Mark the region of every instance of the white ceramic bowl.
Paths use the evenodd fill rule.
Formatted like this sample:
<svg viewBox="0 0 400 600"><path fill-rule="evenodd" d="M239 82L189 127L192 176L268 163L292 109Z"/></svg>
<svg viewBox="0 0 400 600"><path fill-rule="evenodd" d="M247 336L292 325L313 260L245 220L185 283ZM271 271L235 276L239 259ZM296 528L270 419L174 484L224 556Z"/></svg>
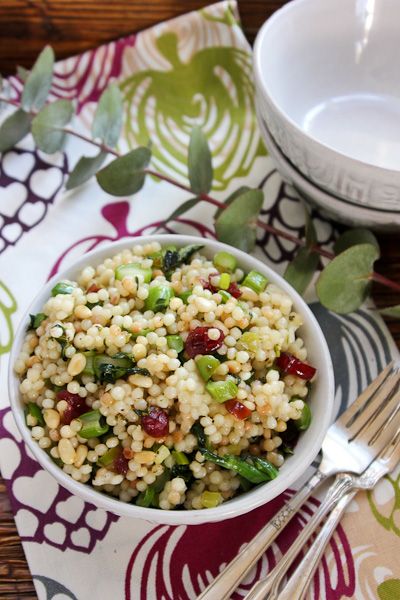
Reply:
<svg viewBox="0 0 400 600"><path fill-rule="evenodd" d="M236 249L218 242L185 235L154 235L116 242L90 252L82 257L62 273L57 274L44 286L27 311L16 334L10 358L9 379L9 391L11 406L17 426L27 445L40 464L64 487L72 493L97 506L118 515L145 519L152 522L175 525L182 524L197 524L228 519L247 512L271 500L294 483L309 466L320 450L325 433L331 421L334 399L334 389L333 370L329 351L323 334L313 314L300 296L278 275L271 269L256 259ZM91 486L75 481L61 470L31 437L29 429L26 425L23 407L19 393L19 381L13 370L13 366L20 350L25 334L29 315L40 312L55 283L63 279L74 279L85 265L98 265L106 258L134 244L145 243L158 240L162 245L174 244L180 246L196 243L205 243L204 253L211 257L218 251L225 250L235 255L240 265L246 270L256 269L278 285L293 298L295 309L303 316L304 324L301 329L301 334L309 351L309 360L317 369L317 377L312 389L310 404L313 416L310 428L300 436L294 455L288 458L280 470L279 476L274 480L212 509L184 511L168 511L141 507L119 501L97 491Z"/></svg>
<svg viewBox="0 0 400 600"><path fill-rule="evenodd" d="M398 231L400 227L400 210L397 212L383 211L365 207L351 203L329 193L306 178L286 157L276 143L268 129L257 108L257 115L261 134L268 150L278 169L283 179L293 187L301 198L316 208L323 214L332 219L353 227L365 227L376 231L389 232Z"/></svg>
<svg viewBox="0 0 400 600"><path fill-rule="evenodd" d="M258 33L254 48L254 67L257 96L261 112L275 141L292 163L309 179L338 196L363 206L394 211L400 209L400 79L398 75L400 4L397 0L294 0L273 14Z"/></svg>

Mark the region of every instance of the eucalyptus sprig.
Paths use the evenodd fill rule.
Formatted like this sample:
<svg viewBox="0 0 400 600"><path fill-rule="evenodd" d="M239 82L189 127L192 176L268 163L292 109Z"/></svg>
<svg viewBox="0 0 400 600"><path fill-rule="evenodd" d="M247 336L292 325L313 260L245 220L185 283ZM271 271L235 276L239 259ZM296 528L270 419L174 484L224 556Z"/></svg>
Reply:
<svg viewBox="0 0 400 600"><path fill-rule="evenodd" d="M183 184L151 168L151 147L139 147L122 155L117 149L122 127L124 112L122 92L115 83L110 84L101 96L97 105L89 137L68 126L74 117L74 103L64 99L49 100L53 76L54 52L48 45L41 53L30 71L18 67L18 75L25 85L19 101L9 98L0 75L0 102L13 106L15 111L3 121L0 127L0 154L10 150L31 132L37 147L45 153L51 154L62 149L68 136L75 136L97 148L95 156L84 156L79 159L70 173L65 188L71 190L83 184L95 176L100 187L112 196L131 196L142 188L148 175L167 182L187 192L191 197L184 202L165 219L164 224L177 219L202 201L214 208L214 219L216 235L219 240L249 252L255 248L257 227L272 235L286 239L299 248L297 254L286 270L284 276L301 294L305 293L319 269L321 273L316 277L315 290L320 301L326 308L339 313L347 313L359 308L368 295L373 280L400 293L400 284L386 278L374 271L374 263L379 257L379 248L375 235L364 229L349 230L339 237L332 253L319 246L316 233L310 216L306 211L304 239L296 237L263 221L260 217L264 196L261 190L242 186L222 202L210 196L213 179L212 157L206 137L200 127L193 127L188 150L188 185ZM400 305L380 310L382 314L400 319ZM322 264L321 258L325 258L326 265Z"/></svg>

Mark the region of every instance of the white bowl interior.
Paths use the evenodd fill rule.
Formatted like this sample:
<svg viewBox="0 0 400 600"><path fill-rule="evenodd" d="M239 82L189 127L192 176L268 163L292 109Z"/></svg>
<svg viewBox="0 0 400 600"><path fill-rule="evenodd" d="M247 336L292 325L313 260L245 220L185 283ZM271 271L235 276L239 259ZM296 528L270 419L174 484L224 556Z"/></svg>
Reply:
<svg viewBox="0 0 400 600"><path fill-rule="evenodd" d="M286 117L317 141L345 155L369 164L388 169L399 170L400 158L400 80L398 73L400 3L396 0L294 0L275 13L264 25L258 36L255 54L263 91Z"/></svg>
<svg viewBox="0 0 400 600"><path fill-rule="evenodd" d="M104 246L85 255L63 272L55 275L43 288L27 311L16 334L10 358L9 375L9 392L11 405L17 425L27 445L40 464L56 478L58 482L74 494L95 505L118 515L141 518L154 522L170 524L197 524L222 520L245 513L271 500L293 484L309 466L320 450L325 433L331 421L334 401L334 390L333 369L329 352L324 336L314 316L302 298L277 274L270 268L256 259L236 249L218 242L185 235L155 235L129 240L125 240ZM236 256L240 265L246 270L256 269L278 285L293 298L295 309L302 315L304 323L301 329L301 333L309 352L309 362L318 368L317 379L313 385L310 404L313 416L310 428L300 437L294 454L284 463L277 478L268 483L212 509L185 511L168 511L139 507L119 501L97 491L93 487L75 481L58 467L31 437L30 431L26 425L23 407L19 393L19 381L13 370L13 366L20 350L25 334L29 314L35 314L41 310L55 283L63 279L74 279L85 265L98 265L107 257L115 254L119 251L138 243L144 243L157 240L164 244L183 245L202 242L207 245L203 252L210 257L223 248Z"/></svg>

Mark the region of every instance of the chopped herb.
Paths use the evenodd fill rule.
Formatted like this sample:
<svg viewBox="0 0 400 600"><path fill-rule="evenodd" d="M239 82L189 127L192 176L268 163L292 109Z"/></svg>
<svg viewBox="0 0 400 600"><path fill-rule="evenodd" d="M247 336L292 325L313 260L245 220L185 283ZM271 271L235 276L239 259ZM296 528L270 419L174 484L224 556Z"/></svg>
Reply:
<svg viewBox="0 0 400 600"><path fill-rule="evenodd" d="M162 269L168 280L171 276L176 269L183 264L187 264L192 255L204 247L203 245L188 245L178 250L170 249L166 249L164 252Z"/></svg>
<svg viewBox="0 0 400 600"><path fill-rule="evenodd" d="M34 329L36 330L47 317L44 313L39 313L35 315L30 314L29 317L30 317L30 321L28 326L28 330Z"/></svg>

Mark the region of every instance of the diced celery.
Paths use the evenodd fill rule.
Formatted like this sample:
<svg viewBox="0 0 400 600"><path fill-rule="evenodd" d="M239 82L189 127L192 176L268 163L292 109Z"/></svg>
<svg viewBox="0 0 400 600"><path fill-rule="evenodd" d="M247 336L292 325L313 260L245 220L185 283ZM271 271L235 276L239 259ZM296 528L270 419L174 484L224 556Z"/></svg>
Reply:
<svg viewBox="0 0 400 600"><path fill-rule="evenodd" d="M176 464L181 465L188 465L190 461L189 460L186 455L186 454L180 451L173 450L172 452L172 456L175 461Z"/></svg>
<svg viewBox="0 0 400 600"><path fill-rule="evenodd" d="M215 267L221 271L225 271L232 272L236 269L237 263L236 258L232 254L222 251L215 254L213 261Z"/></svg>
<svg viewBox="0 0 400 600"><path fill-rule="evenodd" d="M178 295L178 297L182 300L184 304L188 304L188 300L189 296L191 296L193 292L191 291L193 290L188 290Z"/></svg>
<svg viewBox="0 0 400 600"><path fill-rule="evenodd" d="M222 495L218 492L213 492L206 490L201 494L201 502L204 508L212 508L216 507L220 504L222 503L223 499Z"/></svg>
<svg viewBox="0 0 400 600"><path fill-rule="evenodd" d="M168 335L166 336L168 348L175 350L178 354L182 351L184 347L184 343L180 335Z"/></svg>
<svg viewBox="0 0 400 600"><path fill-rule="evenodd" d="M154 312L161 312L165 310L169 305L170 300L174 296L174 292L172 288L167 285L159 284L149 288L149 294L145 302L145 310L150 310Z"/></svg>
<svg viewBox="0 0 400 600"><path fill-rule="evenodd" d="M152 278L152 269L142 267L139 263L120 264L115 270L115 278L120 281L126 277L138 278L146 283L150 282Z"/></svg>
<svg viewBox="0 0 400 600"><path fill-rule="evenodd" d="M161 464L169 455L170 457L170 452L166 445L161 445L157 452L154 462L156 464Z"/></svg>
<svg viewBox="0 0 400 600"><path fill-rule="evenodd" d="M214 400L220 403L222 403L230 399L235 398L238 392L238 388L236 384L231 380L228 379L224 381L211 381L207 383L206 388Z"/></svg>
<svg viewBox="0 0 400 600"><path fill-rule="evenodd" d="M220 364L220 361L215 357L211 355L203 355L196 359L196 365L202 378L205 382L208 381Z"/></svg>
<svg viewBox="0 0 400 600"><path fill-rule="evenodd" d="M241 285L248 287L252 289L257 293L261 293L265 288L268 282L267 278L258 272L253 270L246 275L246 276Z"/></svg>
<svg viewBox="0 0 400 600"><path fill-rule="evenodd" d="M222 304L226 304L229 299L232 298L231 294L225 290L219 290L218 292L221 296L221 302Z"/></svg>

